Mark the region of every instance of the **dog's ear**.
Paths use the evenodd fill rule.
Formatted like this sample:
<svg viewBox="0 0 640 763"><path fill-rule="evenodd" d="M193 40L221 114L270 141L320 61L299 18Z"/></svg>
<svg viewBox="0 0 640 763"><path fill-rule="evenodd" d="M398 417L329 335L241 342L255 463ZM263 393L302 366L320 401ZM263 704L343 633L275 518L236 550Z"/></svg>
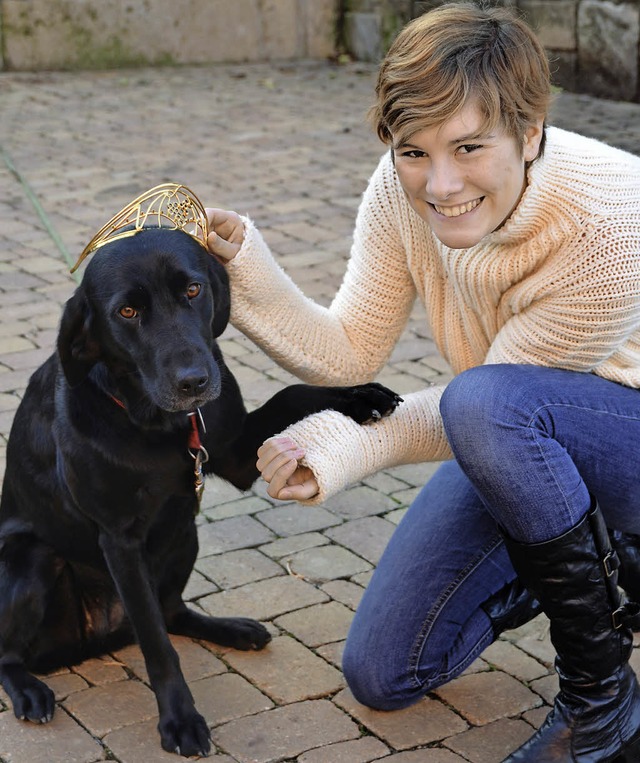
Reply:
<svg viewBox="0 0 640 763"><path fill-rule="evenodd" d="M230 293L228 276L225 267L213 257L209 255L208 260L208 264L210 283L213 295L214 305L214 314L212 324L213 335L217 338L222 334L228 324L230 313Z"/></svg>
<svg viewBox="0 0 640 763"><path fill-rule="evenodd" d="M100 357L100 346L93 335L91 309L80 286L66 304L61 321L57 344L58 354L64 374L68 382L72 387L77 385L84 380L93 366Z"/></svg>

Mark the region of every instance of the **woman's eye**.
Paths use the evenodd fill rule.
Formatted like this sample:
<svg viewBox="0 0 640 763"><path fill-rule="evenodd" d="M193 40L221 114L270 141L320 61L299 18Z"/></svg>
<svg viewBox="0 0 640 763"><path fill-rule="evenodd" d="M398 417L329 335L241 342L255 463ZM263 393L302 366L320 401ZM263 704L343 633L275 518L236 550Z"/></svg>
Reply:
<svg viewBox="0 0 640 763"><path fill-rule="evenodd" d="M120 308L119 313L122 317L126 319L130 319L134 318L138 315L138 311L134 308L130 306L124 306Z"/></svg>
<svg viewBox="0 0 640 763"><path fill-rule="evenodd" d="M420 151L416 149L412 149L401 152L401 156L409 158L420 158L425 156L424 152Z"/></svg>
<svg viewBox="0 0 640 763"><path fill-rule="evenodd" d="M198 283L191 283L187 288L186 294L188 299L192 299L198 296L201 290L201 285Z"/></svg>

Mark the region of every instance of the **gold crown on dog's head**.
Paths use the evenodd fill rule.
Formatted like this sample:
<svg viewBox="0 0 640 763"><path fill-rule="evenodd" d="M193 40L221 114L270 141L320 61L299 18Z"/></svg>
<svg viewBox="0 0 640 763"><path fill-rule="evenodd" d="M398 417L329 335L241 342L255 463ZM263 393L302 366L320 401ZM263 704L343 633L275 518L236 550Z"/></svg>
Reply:
<svg viewBox="0 0 640 763"><path fill-rule="evenodd" d="M164 183L150 189L132 201L109 220L96 234L87 245L71 270L72 274L86 257L105 244L134 235L145 228L154 227L184 231L206 248L208 229L208 223L204 207L195 194L184 185L172 183Z"/></svg>

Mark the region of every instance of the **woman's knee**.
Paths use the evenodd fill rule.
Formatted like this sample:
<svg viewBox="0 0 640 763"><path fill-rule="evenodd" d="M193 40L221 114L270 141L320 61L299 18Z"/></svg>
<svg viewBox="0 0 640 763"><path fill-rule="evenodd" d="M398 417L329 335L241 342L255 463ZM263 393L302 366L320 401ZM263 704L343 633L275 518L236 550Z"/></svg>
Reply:
<svg viewBox="0 0 640 763"><path fill-rule="evenodd" d="M422 680L418 680L415 670L411 670L411 655L400 655L392 649L386 649L380 645L371 644L366 646L350 633L345 646L342 659L343 674L349 688L356 700L362 704L373 709L387 711L403 709L410 706L422 698L427 693L446 681L439 679L439 672L437 666L433 666L432 679L427 679L428 667L423 664L420 671Z"/></svg>
<svg viewBox="0 0 640 763"><path fill-rule="evenodd" d="M455 377L448 385L441 399L440 408L444 428L455 454L459 448L474 450L485 449L495 435L502 442L511 425L528 424L535 402L536 374L540 371L537 367L506 364L480 366L466 370Z"/></svg>

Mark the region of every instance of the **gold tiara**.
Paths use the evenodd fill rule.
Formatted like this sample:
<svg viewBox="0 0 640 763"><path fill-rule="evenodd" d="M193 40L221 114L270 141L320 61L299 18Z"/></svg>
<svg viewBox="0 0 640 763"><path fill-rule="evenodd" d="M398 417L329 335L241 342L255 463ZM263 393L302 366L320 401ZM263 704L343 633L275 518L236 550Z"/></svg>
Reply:
<svg viewBox="0 0 640 763"><path fill-rule="evenodd" d="M183 184L165 183L154 187L136 198L109 220L96 234L86 246L70 272L74 272L86 257L105 244L134 235L147 227L162 227L166 229L181 230L185 232L206 248L208 232L208 223L204 207L195 194Z"/></svg>

